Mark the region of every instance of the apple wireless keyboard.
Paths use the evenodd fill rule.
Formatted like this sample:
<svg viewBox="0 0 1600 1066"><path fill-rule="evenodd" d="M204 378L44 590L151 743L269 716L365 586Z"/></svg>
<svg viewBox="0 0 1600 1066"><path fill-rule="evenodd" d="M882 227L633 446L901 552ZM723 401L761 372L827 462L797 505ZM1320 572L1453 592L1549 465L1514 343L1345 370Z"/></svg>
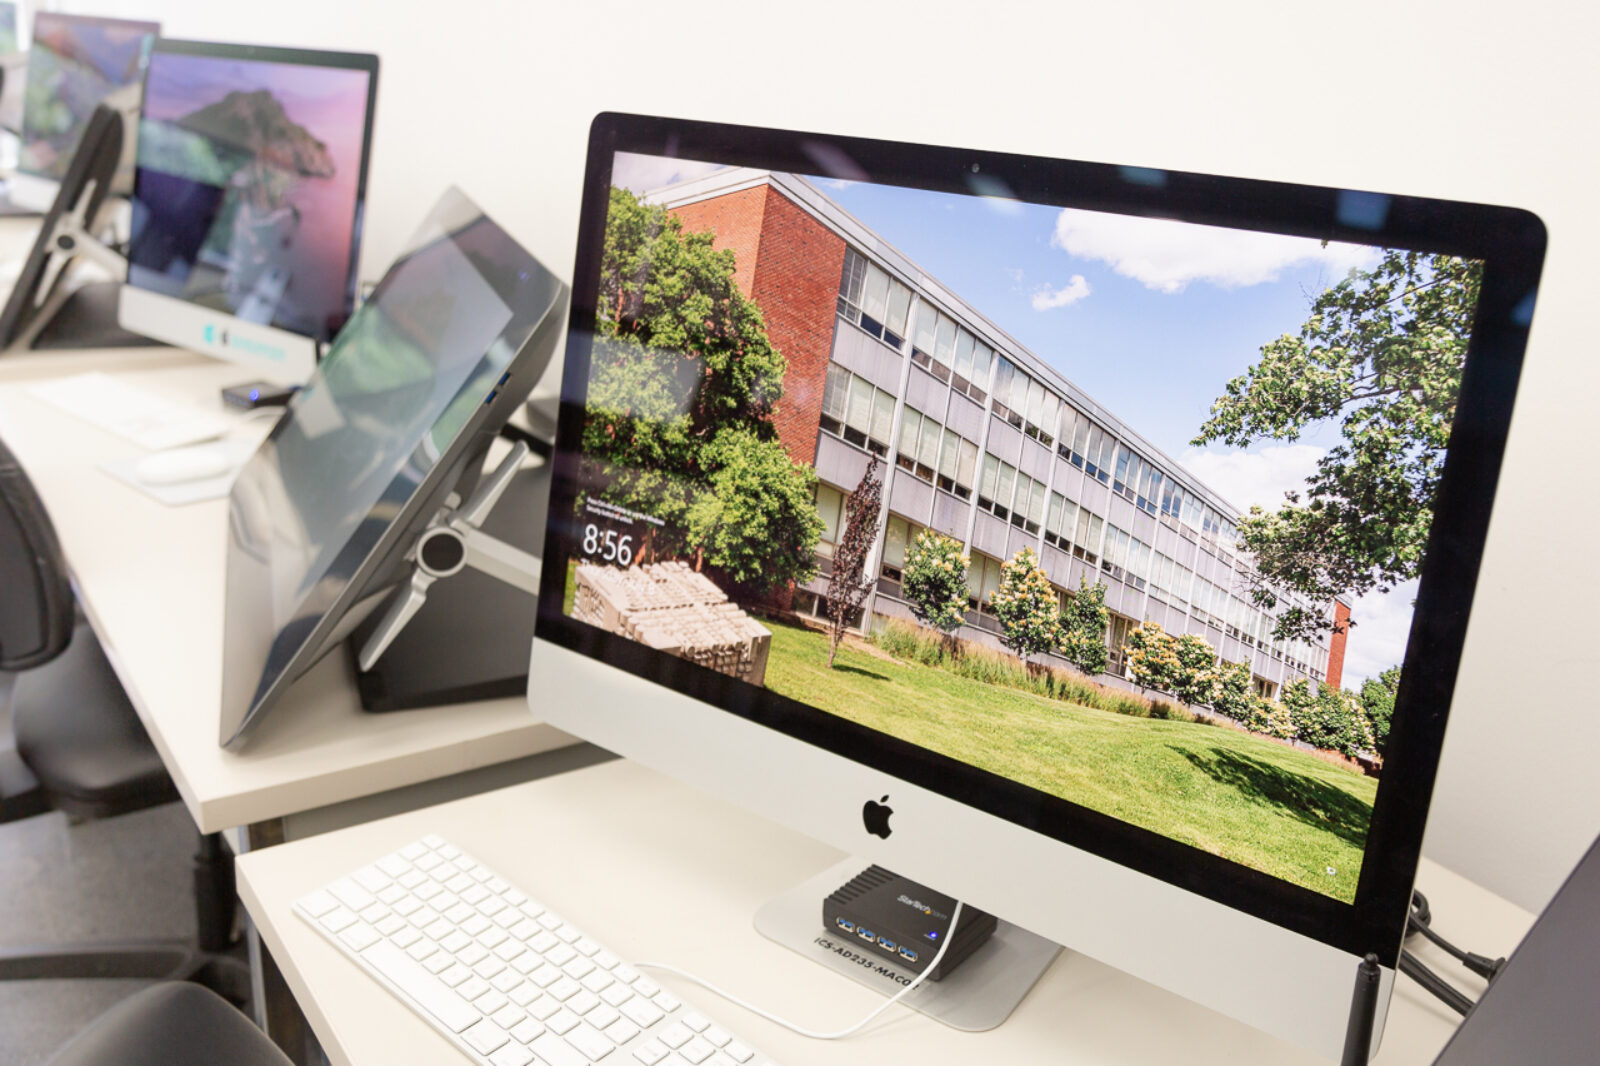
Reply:
<svg viewBox="0 0 1600 1066"><path fill-rule="evenodd" d="M30 393L71 415L147 450L157 451L217 438L225 434L235 423L223 414L169 399L154 392L97 371L38 383L27 388Z"/></svg>
<svg viewBox="0 0 1600 1066"><path fill-rule="evenodd" d="M293 905L299 916L473 1060L494 1066L772 1066L772 1061L689 1007L581 931L440 838L429 835L302 898Z"/></svg>

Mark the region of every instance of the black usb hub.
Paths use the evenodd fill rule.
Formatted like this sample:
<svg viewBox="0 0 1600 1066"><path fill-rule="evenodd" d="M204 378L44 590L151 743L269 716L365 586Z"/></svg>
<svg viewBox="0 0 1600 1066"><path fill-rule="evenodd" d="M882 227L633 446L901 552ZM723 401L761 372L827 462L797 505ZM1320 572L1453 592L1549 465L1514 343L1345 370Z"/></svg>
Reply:
<svg viewBox="0 0 1600 1066"><path fill-rule="evenodd" d="M892 959L898 968L919 974L929 966L947 934L955 900L874 865L828 896L823 903L823 925L835 936L849 938L852 944L888 961ZM939 980L987 942L998 924L994 916L965 905L959 924L938 968L927 975L929 980Z"/></svg>

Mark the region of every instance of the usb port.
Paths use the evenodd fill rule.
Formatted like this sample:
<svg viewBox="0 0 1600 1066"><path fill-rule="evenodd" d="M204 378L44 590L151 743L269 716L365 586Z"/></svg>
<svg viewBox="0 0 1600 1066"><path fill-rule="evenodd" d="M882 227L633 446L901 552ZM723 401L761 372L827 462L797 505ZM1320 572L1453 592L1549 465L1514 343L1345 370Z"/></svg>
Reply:
<svg viewBox="0 0 1600 1066"><path fill-rule="evenodd" d="M857 932L857 936L869 942L876 941L876 935L865 927L858 927Z"/></svg>
<svg viewBox="0 0 1600 1066"><path fill-rule="evenodd" d="M876 939L879 946L892 953L896 951L898 947L897 943L885 937L880 936Z"/></svg>
<svg viewBox="0 0 1600 1066"><path fill-rule="evenodd" d="M903 958L910 962L915 963L919 960L917 952L903 946L898 949L898 954Z"/></svg>
<svg viewBox="0 0 1600 1066"><path fill-rule="evenodd" d="M847 933L854 932L856 927L854 923L844 918L840 917L836 919L836 924Z"/></svg>

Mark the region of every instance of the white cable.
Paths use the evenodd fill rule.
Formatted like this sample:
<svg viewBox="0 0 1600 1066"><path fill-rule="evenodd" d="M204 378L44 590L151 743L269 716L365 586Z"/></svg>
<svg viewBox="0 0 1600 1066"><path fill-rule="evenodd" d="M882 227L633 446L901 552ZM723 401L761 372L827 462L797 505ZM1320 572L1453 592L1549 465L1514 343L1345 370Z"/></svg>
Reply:
<svg viewBox="0 0 1600 1066"><path fill-rule="evenodd" d="M820 1032L808 1029L754 1005L698 976L665 964L650 962L634 962L633 967L640 969L650 969L673 974L701 986L722 998L802 1036L822 1040L836 1040L853 1035L920 985L929 974L936 969L951 944L962 910L962 902L956 901L944 940L926 968L896 994L881 1004L852 1026L835 1032Z"/></svg>

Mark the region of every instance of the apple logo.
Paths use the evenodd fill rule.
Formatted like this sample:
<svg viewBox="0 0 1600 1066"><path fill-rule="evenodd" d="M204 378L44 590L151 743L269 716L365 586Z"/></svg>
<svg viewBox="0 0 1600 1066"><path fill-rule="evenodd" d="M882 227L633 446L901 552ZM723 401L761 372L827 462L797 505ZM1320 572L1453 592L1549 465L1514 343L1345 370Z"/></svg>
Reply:
<svg viewBox="0 0 1600 1066"><path fill-rule="evenodd" d="M863 822L868 833L887 839L892 831L888 821L894 810L886 805L889 797L885 794L880 801L867 801L862 808Z"/></svg>

